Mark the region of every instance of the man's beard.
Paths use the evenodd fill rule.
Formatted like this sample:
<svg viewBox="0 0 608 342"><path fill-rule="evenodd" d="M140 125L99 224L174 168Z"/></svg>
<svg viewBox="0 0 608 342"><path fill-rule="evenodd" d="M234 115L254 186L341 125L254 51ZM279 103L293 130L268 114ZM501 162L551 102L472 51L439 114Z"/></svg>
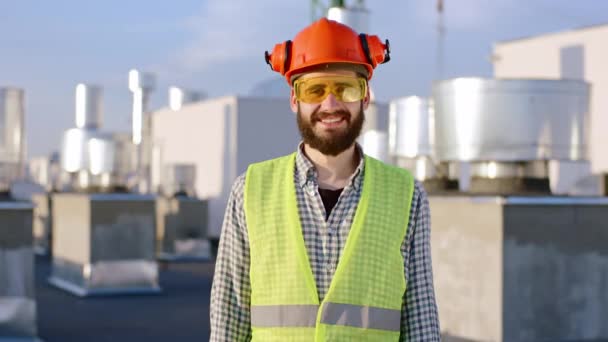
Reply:
<svg viewBox="0 0 608 342"><path fill-rule="evenodd" d="M333 113L321 112L316 111L312 113L309 120L305 120L302 116L299 102L298 104L297 123L304 143L326 155L335 156L351 147L359 136L363 127L364 119L363 104L362 102L357 116L352 121L352 116L348 111L342 110ZM338 115L342 116L346 122L346 129L344 130L330 132L325 136L320 136L315 133L314 128L315 124L325 117L331 115Z"/></svg>

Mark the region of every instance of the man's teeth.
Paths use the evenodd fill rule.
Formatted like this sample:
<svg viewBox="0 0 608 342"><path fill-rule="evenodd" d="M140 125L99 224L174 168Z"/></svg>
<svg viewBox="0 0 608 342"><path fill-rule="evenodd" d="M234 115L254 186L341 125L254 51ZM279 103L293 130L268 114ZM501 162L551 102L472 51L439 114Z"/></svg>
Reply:
<svg viewBox="0 0 608 342"><path fill-rule="evenodd" d="M340 117L336 117L332 118L326 118L321 121L324 123L333 123L341 121L343 119Z"/></svg>

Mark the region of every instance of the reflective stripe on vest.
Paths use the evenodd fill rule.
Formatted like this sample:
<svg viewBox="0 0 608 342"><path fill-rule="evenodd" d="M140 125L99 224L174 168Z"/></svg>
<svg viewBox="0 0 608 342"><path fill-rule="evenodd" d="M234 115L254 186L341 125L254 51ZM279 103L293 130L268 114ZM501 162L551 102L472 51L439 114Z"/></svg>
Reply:
<svg viewBox="0 0 608 342"><path fill-rule="evenodd" d="M332 303L325 303L321 315L321 323L331 325L339 325L382 330L396 331L400 331L400 323L401 315L400 310L395 310L366 306ZM276 327L315 327L319 306L315 305L267 305L263 306L251 306L251 322L252 326L269 328Z"/></svg>
<svg viewBox="0 0 608 342"><path fill-rule="evenodd" d="M265 305L261 306L251 306L251 325L257 327L315 327L318 310L319 305Z"/></svg>

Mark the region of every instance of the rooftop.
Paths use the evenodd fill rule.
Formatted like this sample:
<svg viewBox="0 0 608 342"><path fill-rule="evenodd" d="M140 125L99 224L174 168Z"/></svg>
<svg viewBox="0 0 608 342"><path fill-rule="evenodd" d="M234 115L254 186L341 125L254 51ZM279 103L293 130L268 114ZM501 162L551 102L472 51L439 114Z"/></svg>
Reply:
<svg viewBox="0 0 608 342"><path fill-rule="evenodd" d="M153 342L171 342L208 341L210 332L209 325L209 300L214 266L213 262L203 263L173 263L161 265L159 281L163 291L156 295L130 295L106 297L94 297L80 298L51 286L46 282L51 270L51 260L47 257L36 257L36 291L38 314L38 335L45 342L99 342L114 341L136 342L140 341Z"/></svg>

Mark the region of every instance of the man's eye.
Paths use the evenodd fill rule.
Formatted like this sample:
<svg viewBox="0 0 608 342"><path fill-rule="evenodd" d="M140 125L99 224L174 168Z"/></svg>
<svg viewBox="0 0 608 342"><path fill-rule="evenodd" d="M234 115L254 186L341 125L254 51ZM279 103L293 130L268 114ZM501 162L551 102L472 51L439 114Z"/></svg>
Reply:
<svg viewBox="0 0 608 342"><path fill-rule="evenodd" d="M345 86L341 86L339 85L335 87L335 91L337 94L341 94L345 91L346 87Z"/></svg>
<svg viewBox="0 0 608 342"><path fill-rule="evenodd" d="M306 93L312 95L322 95L325 91L325 87L323 86L312 86L306 90Z"/></svg>

